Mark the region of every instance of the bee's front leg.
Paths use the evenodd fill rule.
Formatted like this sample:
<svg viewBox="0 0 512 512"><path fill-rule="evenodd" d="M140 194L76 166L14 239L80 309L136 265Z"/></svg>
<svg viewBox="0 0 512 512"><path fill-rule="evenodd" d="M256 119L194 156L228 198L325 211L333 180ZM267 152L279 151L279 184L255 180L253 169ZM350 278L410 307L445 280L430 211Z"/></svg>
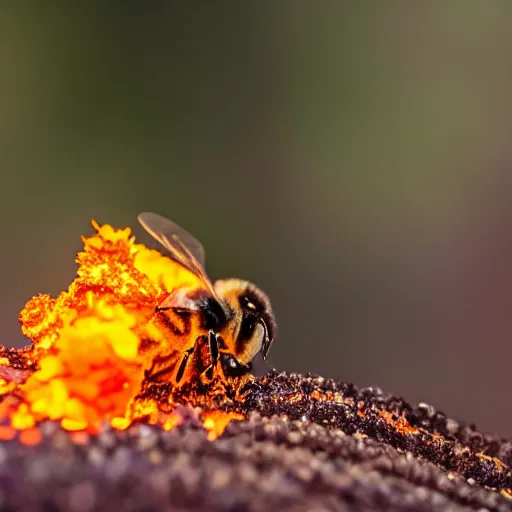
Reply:
<svg viewBox="0 0 512 512"><path fill-rule="evenodd" d="M185 351L179 367L176 373L176 377L175 378L176 384L179 384L186 372L191 357L194 351L195 346Z"/></svg>
<svg viewBox="0 0 512 512"><path fill-rule="evenodd" d="M227 352L221 352L218 347L222 345L220 335L211 330L208 332L208 344L211 363L201 375L208 381L212 381L215 376L221 380L225 379L228 377L238 377L250 373L252 368L251 365L245 365L241 363L231 354Z"/></svg>
<svg viewBox="0 0 512 512"><path fill-rule="evenodd" d="M215 374L219 359L219 336L210 330L208 334L197 337L193 346L181 353L181 360L179 354L173 353L164 357L156 357L151 368L146 372L154 380L172 380L176 386L180 387L188 383L200 380L206 383L212 380Z"/></svg>
<svg viewBox="0 0 512 512"><path fill-rule="evenodd" d="M216 366L219 358L219 338L221 337L212 330L210 330L208 334L208 343L210 355L211 363L212 368Z"/></svg>
<svg viewBox="0 0 512 512"><path fill-rule="evenodd" d="M208 382L212 381L215 375L218 362L219 358L219 338L221 337L212 330L209 330L208 335L208 355L209 363L204 371L201 376L202 380Z"/></svg>

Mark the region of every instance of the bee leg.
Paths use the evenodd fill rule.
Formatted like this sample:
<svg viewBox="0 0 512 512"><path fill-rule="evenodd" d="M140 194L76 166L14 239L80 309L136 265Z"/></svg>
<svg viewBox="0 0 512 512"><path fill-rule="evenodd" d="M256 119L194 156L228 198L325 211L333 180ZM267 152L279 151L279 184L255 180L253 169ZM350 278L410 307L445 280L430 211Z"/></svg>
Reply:
<svg viewBox="0 0 512 512"><path fill-rule="evenodd" d="M211 365L214 366L216 365L219 357L219 340L220 336L212 331L211 329L208 334L208 341L211 360Z"/></svg>
<svg viewBox="0 0 512 512"><path fill-rule="evenodd" d="M204 377L209 381L213 380L214 373L219 357L219 344L218 340L219 336L211 329L208 334L208 348L209 352L210 364L203 373Z"/></svg>
<svg viewBox="0 0 512 512"><path fill-rule="evenodd" d="M219 349L218 336L213 331L209 331L208 336L199 336L192 347L183 352L183 356L178 360L179 364L174 380L174 385L181 385L195 380L204 375L209 380L213 379L214 369L217 365L219 357ZM162 358L156 358L150 370L147 371L147 375L154 379L161 379L168 375L173 375L176 364L168 364L161 369L155 372L155 366L162 367L162 363L171 362L175 356L174 352L173 354Z"/></svg>
<svg viewBox="0 0 512 512"><path fill-rule="evenodd" d="M190 358L194 351L194 347L190 348L190 349L186 350L184 355L181 361L180 365L176 374L176 385L180 382L183 377L186 368Z"/></svg>
<svg viewBox="0 0 512 512"><path fill-rule="evenodd" d="M222 346L221 336L211 331L209 333L209 342L212 365L207 370L207 376L211 381L215 375L220 380L224 380L228 377L239 377L251 372L252 367L250 362L248 365L241 364L236 357L227 352L219 352L219 346Z"/></svg>
<svg viewBox="0 0 512 512"><path fill-rule="evenodd" d="M219 352L218 345L216 337L209 334L197 337L193 347L187 350L182 358L181 363L176 374L176 385L180 382L184 383L196 381L204 376L210 381L212 377L208 369L212 367L212 361L217 361Z"/></svg>

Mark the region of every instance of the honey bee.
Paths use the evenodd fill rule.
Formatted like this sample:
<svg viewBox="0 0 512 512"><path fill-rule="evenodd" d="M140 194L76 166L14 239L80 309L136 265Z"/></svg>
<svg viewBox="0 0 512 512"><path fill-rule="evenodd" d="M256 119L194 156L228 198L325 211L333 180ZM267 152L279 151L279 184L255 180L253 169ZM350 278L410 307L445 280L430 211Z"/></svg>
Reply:
<svg viewBox="0 0 512 512"><path fill-rule="evenodd" d="M212 283L205 272L205 255L203 245L190 234L170 220L154 213L140 213L138 219L143 228L169 252L171 258L198 278L198 286L176 288L155 308L158 321L172 332L174 341L171 354L156 359L150 373L153 378L170 380L176 385L182 385L195 379L210 381L215 375L240 376L250 371L252 361L259 352L265 362L275 336L276 323L270 302L266 294L250 282L236 278L219 280Z"/></svg>

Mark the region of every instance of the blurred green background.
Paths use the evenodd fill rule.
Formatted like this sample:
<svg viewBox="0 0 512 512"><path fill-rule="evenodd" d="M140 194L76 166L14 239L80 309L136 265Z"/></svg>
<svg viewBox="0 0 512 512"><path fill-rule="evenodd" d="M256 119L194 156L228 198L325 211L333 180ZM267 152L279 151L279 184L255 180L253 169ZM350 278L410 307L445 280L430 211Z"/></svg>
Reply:
<svg viewBox="0 0 512 512"><path fill-rule="evenodd" d="M90 220L135 228L137 212L150 209L172 218L205 242L208 271L213 278L237 276L253 280L271 295L278 320L279 336L270 354L270 364L279 369L310 371L397 393L412 402L426 401L454 417L476 422L480 428L512 436L512 409L510 405L512 345L512 65L512 1L402 2L167 2L157 6L138 2L40 3L4 2L0 10L0 208L4 225L0 267L3 283L0 314L4 345L23 345L16 315L35 292L57 293L69 285L75 272L74 253L81 248L80 233L91 233Z"/></svg>

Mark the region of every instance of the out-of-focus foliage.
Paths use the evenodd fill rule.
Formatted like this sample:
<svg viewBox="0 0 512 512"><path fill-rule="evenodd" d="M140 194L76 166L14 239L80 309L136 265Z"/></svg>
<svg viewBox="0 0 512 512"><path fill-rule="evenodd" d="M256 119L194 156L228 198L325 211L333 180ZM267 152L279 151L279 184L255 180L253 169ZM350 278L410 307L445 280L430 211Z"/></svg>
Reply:
<svg viewBox="0 0 512 512"><path fill-rule="evenodd" d="M390 3L259 2L202 4L169 2L157 7L133 2L48 5L10 2L0 8L0 156L1 168L0 209L4 223L1 265L3 280L0 315L4 344L23 344L16 318L27 299L37 292L57 292L70 283L76 267L72 260L91 217L117 226L134 225L137 212L151 209L173 218L205 242L209 273L214 277L238 276L254 280L271 295L279 321L279 337L270 355L272 366L293 370L312 371L403 394L411 401L426 401L508 436L512 431L512 413L506 405L510 390L512 255L512 154L510 149L512 70L510 63L512 3L505 1L408 2L404 0Z"/></svg>

